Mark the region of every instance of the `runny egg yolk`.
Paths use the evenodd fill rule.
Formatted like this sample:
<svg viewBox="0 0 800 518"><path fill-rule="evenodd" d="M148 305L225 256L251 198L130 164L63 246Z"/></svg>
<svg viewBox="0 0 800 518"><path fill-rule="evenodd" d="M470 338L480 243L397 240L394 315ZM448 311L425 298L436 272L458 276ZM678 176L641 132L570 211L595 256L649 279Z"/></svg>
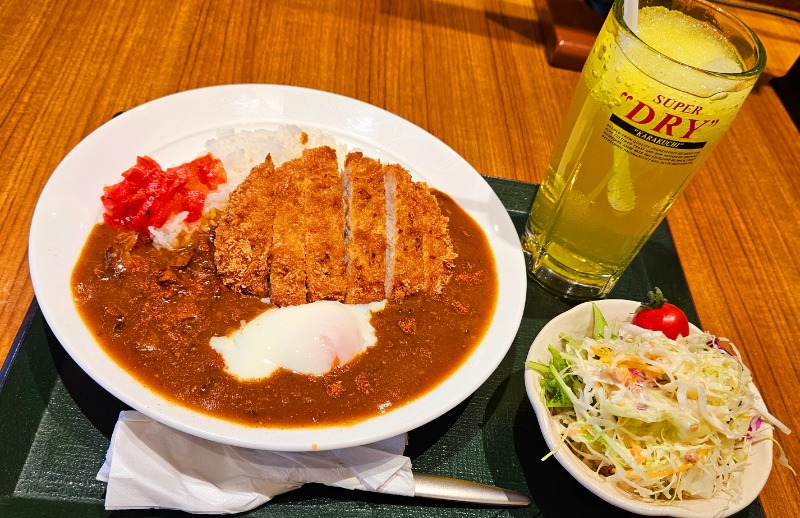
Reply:
<svg viewBox="0 0 800 518"><path fill-rule="evenodd" d="M373 312L383 310L386 301L362 305L347 305L334 301L319 301L308 304L271 309L258 316L230 335L210 338L210 346L222 355L229 373L243 380L265 379L280 367L299 373L317 375L326 374L335 367L346 364L377 341L370 319Z"/></svg>

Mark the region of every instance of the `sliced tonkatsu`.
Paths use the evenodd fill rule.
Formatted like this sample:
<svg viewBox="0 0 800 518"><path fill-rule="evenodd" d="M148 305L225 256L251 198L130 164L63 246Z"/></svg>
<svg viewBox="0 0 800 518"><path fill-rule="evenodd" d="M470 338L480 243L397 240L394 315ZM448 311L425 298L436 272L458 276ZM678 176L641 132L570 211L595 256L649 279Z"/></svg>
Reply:
<svg viewBox="0 0 800 518"><path fill-rule="evenodd" d="M423 266L423 236L422 227L418 221L414 184L409 173L398 164L383 166L385 180L387 203L387 268L385 282L385 295L391 300L399 300L423 290L425 285Z"/></svg>
<svg viewBox="0 0 800 518"><path fill-rule="evenodd" d="M303 150L302 156L275 168L269 156L234 191L220 219L215 236L215 263L224 283L236 291L267 297L277 306L299 305L319 300L334 300L352 304L362 304L386 299L399 300L422 291L439 293L451 277L456 256L448 230L448 218L442 214L435 196L425 183L413 181L409 172L397 164L385 165L358 152L348 153L344 163L344 173L340 172L335 150L327 146Z"/></svg>
<svg viewBox="0 0 800 518"><path fill-rule="evenodd" d="M345 216L342 192L342 176L338 168L338 163L335 150L326 146L302 151L307 184L305 207L307 226L305 241L305 255L307 286L307 301L326 300L345 301L346 282L345 243Z"/></svg>
<svg viewBox="0 0 800 518"><path fill-rule="evenodd" d="M225 284L235 291L264 297L268 296L269 254L272 242L273 222L275 211L275 197L276 173L271 157L267 156L265 162L253 168L248 176L231 194L226 208L222 215L215 232L215 260L218 272Z"/></svg>
<svg viewBox="0 0 800 518"><path fill-rule="evenodd" d="M275 189L276 207L271 240L269 285L270 283L270 302L278 306L300 305L306 303L306 256L305 238L309 220L313 215L306 203L307 181L306 169L302 157L284 163L276 171L277 182Z"/></svg>
<svg viewBox="0 0 800 518"><path fill-rule="evenodd" d="M385 298L386 257L386 201L383 172L380 162L364 156L361 152L348 153L345 162L345 196L347 211L347 288L345 302L351 304L359 304L379 301Z"/></svg>
<svg viewBox="0 0 800 518"><path fill-rule="evenodd" d="M454 250L448 229L448 218L442 214L435 196L424 183L416 183L414 186L418 217L417 221L421 225L423 236L423 256L424 290L439 294L451 278L454 266L454 261L457 256Z"/></svg>

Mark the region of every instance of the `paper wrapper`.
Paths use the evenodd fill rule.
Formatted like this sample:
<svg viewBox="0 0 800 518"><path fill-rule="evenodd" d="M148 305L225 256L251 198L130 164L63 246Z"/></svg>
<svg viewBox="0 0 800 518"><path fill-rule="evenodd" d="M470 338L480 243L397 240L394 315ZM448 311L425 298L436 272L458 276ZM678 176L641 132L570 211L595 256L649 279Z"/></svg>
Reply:
<svg viewBox="0 0 800 518"><path fill-rule="evenodd" d="M136 411L126 411L121 413L113 434L105 462L98 473L97 479L108 483L105 504L107 510L155 508L175 509L195 513L236 513L249 510L267 502L276 495L298 488L308 481L337 487L412 496L415 490L410 458L403 456L407 436L402 435L368 445L336 450L313 452L276 452L235 447L195 437L163 425Z"/></svg>

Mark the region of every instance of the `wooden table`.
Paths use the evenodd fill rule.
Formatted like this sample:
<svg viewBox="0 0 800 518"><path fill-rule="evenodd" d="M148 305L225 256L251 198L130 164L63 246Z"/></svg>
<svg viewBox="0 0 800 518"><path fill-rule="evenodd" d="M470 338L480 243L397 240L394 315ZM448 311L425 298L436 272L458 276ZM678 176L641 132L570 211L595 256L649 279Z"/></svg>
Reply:
<svg viewBox="0 0 800 518"><path fill-rule="evenodd" d="M349 2L300 0L271 2L119 0L112 2L0 1L0 150L2 161L0 199L6 208L0 231L0 361L5 357L33 295L26 258L28 227L39 192L57 164L82 138L117 113L163 95L207 85L254 82L300 85L354 97L394 112L429 131L461 154L482 174L539 182L579 73L548 66L539 23L544 0L442 0ZM790 21L744 11L737 11L764 41L769 57L767 69L729 132L667 216L703 326L738 343L772 412L795 431L790 437L778 437L794 466L800 469L800 296L800 229L800 135L768 82L771 77L783 75L800 54L800 27ZM768 518L800 516L800 481L783 467L775 467L761 497Z"/></svg>

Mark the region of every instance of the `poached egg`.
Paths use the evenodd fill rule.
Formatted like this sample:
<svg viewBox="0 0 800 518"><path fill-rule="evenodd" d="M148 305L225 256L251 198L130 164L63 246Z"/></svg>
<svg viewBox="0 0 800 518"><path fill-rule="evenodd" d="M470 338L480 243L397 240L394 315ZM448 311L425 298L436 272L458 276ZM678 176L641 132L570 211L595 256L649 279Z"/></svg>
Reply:
<svg viewBox="0 0 800 518"><path fill-rule="evenodd" d="M328 373L334 368L346 364L377 341L374 329L370 322L372 313L383 309L387 302L383 301L360 305L348 305L334 301L318 301L302 305L269 309L228 336L211 337L210 346L223 356L227 372L243 380L253 380L267 378L280 367L302 374L321 375Z"/></svg>

